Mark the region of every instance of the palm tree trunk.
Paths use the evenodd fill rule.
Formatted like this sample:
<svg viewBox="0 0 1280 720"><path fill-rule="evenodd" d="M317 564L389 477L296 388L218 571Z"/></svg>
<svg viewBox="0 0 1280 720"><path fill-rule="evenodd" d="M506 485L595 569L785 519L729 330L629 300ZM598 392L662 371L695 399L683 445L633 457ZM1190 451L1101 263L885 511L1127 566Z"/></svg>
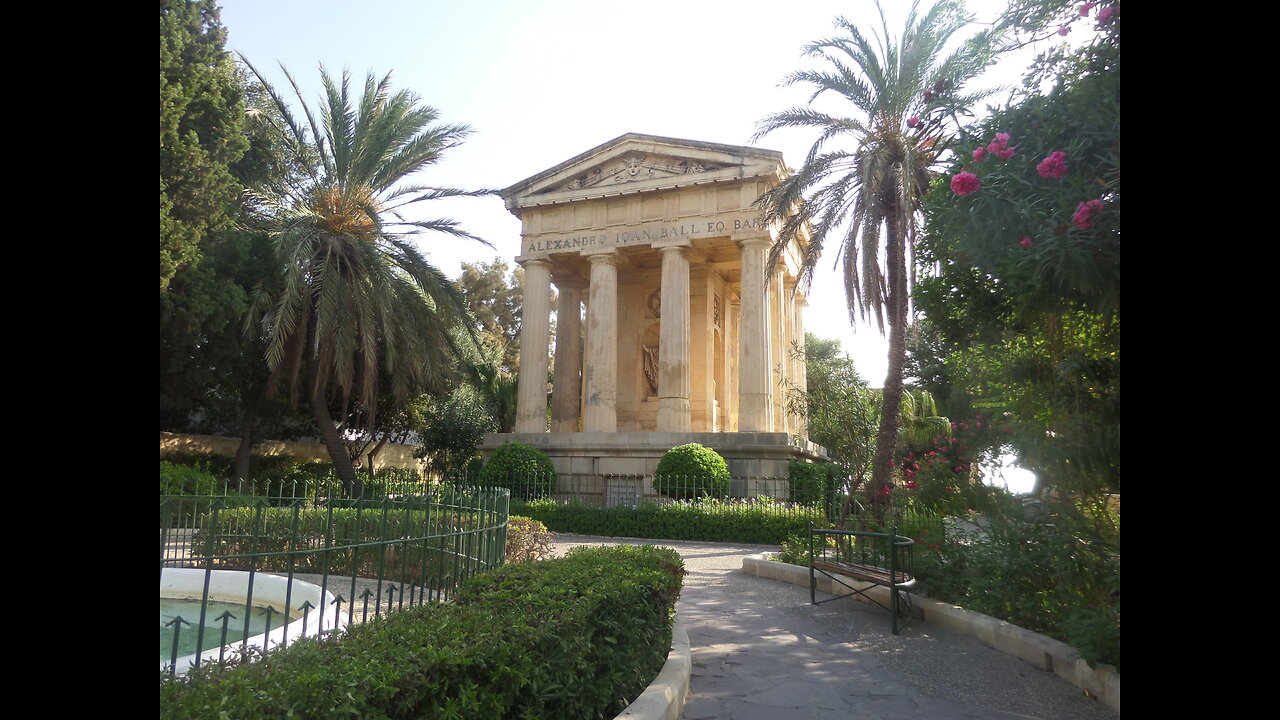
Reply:
<svg viewBox="0 0 1280 720"><path fill-rule="evenodd" d="M356 472L336 427L329 414L327 402L318 384L313 383L310 401L313 417L320 431L321 437L334 465L337 476L349 497L361 497L363 493L362 483Z"/></svg>
<svg viewBox="0 0 1280 720"><path fill-rule="evenodd" d="M882 415L877 435L876 452L873 460L871 490L877 516L880 515L882 492L889 483L891 474L891 463L895 454L898 436L903 386L906 344L906 296L905 235L895 213L887 213L887 235L886 262L889 282L888 311L890 327L888 365L883 391Z"/></svg>

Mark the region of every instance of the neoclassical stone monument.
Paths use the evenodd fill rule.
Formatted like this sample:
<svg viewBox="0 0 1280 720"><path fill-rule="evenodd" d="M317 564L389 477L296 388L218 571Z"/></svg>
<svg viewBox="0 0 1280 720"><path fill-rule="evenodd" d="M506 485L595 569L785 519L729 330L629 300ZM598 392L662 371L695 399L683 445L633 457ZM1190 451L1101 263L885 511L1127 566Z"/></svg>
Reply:
<svg viewBox="0 0 1280 720"><path fill-rule="evenodd" d="M803 294L795 292L798 247L788 248L768 278L766 260L774 238L751 204L787 172L780 152L631 133L610 141L502 190L507 209L522 220L521 251L516 260L525 270L519 393L515 434L488 436L480 448L488 452L513 437L548 452L561 475L561 490L603 495L612 477L651 474L661 454L674 445L697 441L724 454L735 476L786 478L788 459L821 457L822 449L805 441L802 419L786 412L785 387L805 385L805 366L791 351L793 343L803 344ZM547 422L544 378L549 373L550 284L559 290L550 430Z"/></svg>

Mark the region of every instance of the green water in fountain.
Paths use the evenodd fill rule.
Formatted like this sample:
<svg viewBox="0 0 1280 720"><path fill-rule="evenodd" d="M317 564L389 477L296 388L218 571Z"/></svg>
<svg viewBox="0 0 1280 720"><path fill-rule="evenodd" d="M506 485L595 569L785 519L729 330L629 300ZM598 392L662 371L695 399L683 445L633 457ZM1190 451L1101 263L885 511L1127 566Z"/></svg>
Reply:
<svg viewBox="0 0 1280 720"><path fill-rule="evenodd" d="M160 662L165 663L172 661L174 627L165 625L179 615L191 626L183 625L179 637L177 656L180 658L197 652L197 641L201 604L200 600L184 600L160 598ZM201 651L219 648L222 643L222 623L216 619L228 610L234 618L227 623L227 644L238 644L244 637L244 604L209 601L206 613L206 624ZM264 632L266 628L266 618L260 607L253 607L247 637L253 637ZM283 618L277 613L272 613L272 629L279 628Z"/></svg>

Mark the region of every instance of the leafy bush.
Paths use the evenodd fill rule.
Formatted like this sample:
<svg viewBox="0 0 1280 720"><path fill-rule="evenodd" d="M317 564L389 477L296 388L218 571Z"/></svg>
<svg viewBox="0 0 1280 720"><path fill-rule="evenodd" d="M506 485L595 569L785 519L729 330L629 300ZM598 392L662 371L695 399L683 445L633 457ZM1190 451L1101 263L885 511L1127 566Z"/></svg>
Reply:
<svg viewBox="0 0 1280 720"><path fill-rule="evenodd" d="M498 431L498 425L481 399L468 386L457 390L442 402L433 402L427 414L425 426L419 430L423 447L415 451L415 457L427 459L429 469L442 477L455 476L464 471L470 459L476 455L476 449L486 433Z"/></svg>
<svg viewBox="0 0 1280 720"><path fill-rule="evenodd" d="M480 472L479 483L485 486L510 488L512 498L528 499L551 496L556 490L557 477L555 469L549 457L542 451L516 441L511 441L496 450Z"/></svg>
<svg viewBox="0 0 1280 720"><path fill-rule="evenodd" d="M565 557L532 564L509 565L466 582L450 605L425 605L399 611L324 638L299 640L259 661L222 668L212 665L191 671L186 678L160 680L160 717L189 719L232 717L247 720L287 717L444 717L460 720L499 718L602 718L615 716L656 676L670 647L672 622L684 572L680 556L671 549L648 547L578 548Z"/></svg>
<svg viewBox="0 0 1280 720"><path fill-rule="evenodd" d="M465 473L466 480L468 484L479 484L482 470L484 464L483 457L479 455L474 455L467 461Z"/></svg>
<svg viewBox="0 0 1280 720"><path fill-rule="evenodd" d="M775 559L780 562L807 567L809 560L809 543L808 534L804 535L790 535L781 543L782 549Z"/></svg>
<svg viewBox="0 0 1280 720"><path fill-rule="evenodd" d="M218 478L229 479L233 477L235 460L233 456L213 452L195 451L169 451L164 454L164 459L175 464L204 468ZM300 462L292 455L270 455L252 454L250 458L250 475L255 478L281 478L289 476Z"/></svg>
<svg viewBox="0 0 1280 720"><path fill-rule="evenodd" d="M830 462L808 463L793 460L789 462L790 501L800 503L822 503L827 506L833 502L837 484L836 479L840 471L839 465Z"/></svg>
<svg viewBox="0 0 1280 720"><path fill-rule="evenodd" d="M767 544L779 544L790 535L806 533L809 521L824 527L828 525L822 509L809 506L793 506L767 498L743 500L723 500L704 498L696 501L681 501L662 504L644 503L637 507L622 506L602 508L575 503L561 504L549 499L524 502L513 500L510 511L542 521L551 531L622 537Z"/></svg>
<svg viewBox="0 0 1280 720"><path fill-rule="evenodd" d="M160 460L160 495L218 495L224 490L225 484L210 472L200 467L173 463L165 460Z"/></svg>
<svg viewBox="0 0 1280 720"><path fill-rule="evenodd" d="M554 539L546 525L537 520L519 516L510 516L508 524L506 542L506 563L532 562L544 559L551 554Z"/></svg>
<svg viewBox="0 0 1280 720"><path fill-rule="evenodd" d="M654 487L657 492L678 499L688 499L706 496L725 497L729 494L729 471L726 461L714 450L696 443L673 447L658 462L654 480Z"/></svg>
<svg viewBox="0 0 1280 720"><path fill-rule="evenodd" d="M959 539L917 552L916 571L929 595L1053 636L1075 647L1089 663L1104 662L1120 667L1120 562L1118 548L1119 528L1105 517L1087 515L1066 502L1037 509L1010 502L1000 511L985 515L980 526Z"/></svg>

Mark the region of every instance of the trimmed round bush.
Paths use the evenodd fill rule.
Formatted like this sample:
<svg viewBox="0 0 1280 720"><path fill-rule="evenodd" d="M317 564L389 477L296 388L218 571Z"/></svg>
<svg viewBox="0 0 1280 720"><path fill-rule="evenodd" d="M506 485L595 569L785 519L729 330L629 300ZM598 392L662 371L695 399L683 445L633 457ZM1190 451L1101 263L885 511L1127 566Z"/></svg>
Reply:
<svg viewBox="0 0 1280 720"><path fill-rule="evenodd" d="M556 491L557 474L550 458L542 451L516 441L511 441L496 450L479 473L479 484L486 486L504 487L510 489L512 498L525 500L549 496Z"/></svg>
<svg viewBox="0 0 1280 720"><path fill-rule="evenodd" d="M729 471L726 461L714 450L696 443L673 447L660 460L655 474L654 485L657 492L676 499L689 499L706 496L725 497L729 492Z"/></svg>

